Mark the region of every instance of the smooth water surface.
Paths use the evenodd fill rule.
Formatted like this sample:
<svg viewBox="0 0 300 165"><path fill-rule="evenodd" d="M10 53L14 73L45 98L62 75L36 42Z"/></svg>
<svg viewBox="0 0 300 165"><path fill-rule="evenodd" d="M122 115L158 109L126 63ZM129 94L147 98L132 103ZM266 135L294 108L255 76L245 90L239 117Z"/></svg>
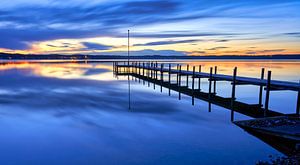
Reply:
<svg viewBox="0 0 300 165"><path fill-rule="evenodd" d="M183 95L181 100L177 99L179 93L173 92L169 96L166 88L161 94L159 86L154 91L153 84L148 85L131 80L131 110L128 109L128 86L127 77L114 77L111 63L107 62L64 62L32 62L21 61L17 62L2 62L0 66L0 160L1 164L138 164L254 164L259 160L268 160L268 155L283 155L270 146L231 123L229 110L213 105L212 111L208 113L208 103L197 99L194 106L191 105L191 98ZM273 79L284 80L298 82L300 77L300 62L284 61L230 61L184 61L179 63L192 65L203 65L203 71L208 72L210 66L218 65L218 74L232 74L232 69L237 66L239 75L255 77L260 77L260 68L264 67L273 71ZM295 113L296 92L288 91L277 91L271 93L270 108L285 113ZM248 86L237 86L237 99L244 102L257 103L258 98L258 87ZM217 82L217 94L225 96L230 95L231 90L229 82ZM249 117L239 114L235 114L235 120L249 119ZM201 86L203 90L207 90L207 81L203 80Z"/></svg>

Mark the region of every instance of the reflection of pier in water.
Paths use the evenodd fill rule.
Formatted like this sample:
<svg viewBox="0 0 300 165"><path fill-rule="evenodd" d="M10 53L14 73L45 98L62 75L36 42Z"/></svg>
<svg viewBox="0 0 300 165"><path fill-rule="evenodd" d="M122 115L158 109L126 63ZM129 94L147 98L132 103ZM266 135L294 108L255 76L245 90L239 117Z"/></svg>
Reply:
<svg viewBox="0 0 300 165"><path fill-rule="evenodd" d="M162 91L163 86L169 90L169 96L171 90L178 92L179 99L181 99L181 93L192 97L192 102L193 106L195 98L209 102L209 111L211 108L211 104L213 104L232 110L232 121L233 119L233 113L238 112L245 115L256 118L263 117L278 116L284 114L269 109L269 99L271 90L290 90L299 92L297 101L296 114L299 115L299 95L300 85L296 83L280 81L275 80L271 80L271 71L268 71L268 76L266 80L264 78L264 70L262 68L261 79L243 77L237 76L237 68L234 68L233 74L232 76L217 74L217 68L216 66L213 74L213 68L210 68L210 73L201 72L201 66L198 67L198 73L194 65L191 72L189 69L189 64L184 72L179 64L176 65L177 69L173 69L170 63L166 69L162 63L158 68L158 64L153 62L149 63L132 62L129 66L128 64L120 65L117 61L114 64L114 73L117 75L130 75L144 82L152 83L160 86ZM236 100L235 93L235 89L237 85L256 85L260 87L258 104L248 104ZM232 85L231 97L229 98L216 95L216 81L230 81ZM209 83L208 92L203 92L201 89L201 78L207 78ZM262 93L264 86L266 91L264 108L262 102ZM186 79L185 85L183 85L182 80L184 75ZM171 78L175 75L177 80L175 81ZM195 79L198 79L197 84L195 83ZM189 81L191 81L191 85L189 85Z"/></svg>
<svg viewBox="0 0 300 165"><path fill-rule="evenodd" d="M264 67L262 70L261 75L261 79L242 77L237 77L237 68L234 68L232 76L217 74L217 67L215 67L213 74L213 68L210 68L210 73L205 73L201 72L201 66L198 67L198 73L194 65L191 72L189 69L189 64L184 72L179 64L176 65L176 69L172 69L172 65L170 63L167 68L164 68L164 64L160 64L160 68L157 63L149 62L151 63L132 62L129 66L128 63L120 66L119 62L114 62L113 72L117 75L131 76L136 80L145 84L145 80L148 85L153 84L154 90L156 85L160 86L161 93L164 86L167 89L170 96L171 90L178 92L179 99L181 99L181 93L192 97L192 105L194 105L194 99L197 98L208 102L209 106L209 111L211 111L211 103L225 108L231 110L231 120L234 121L234 112L237 112L253 118L280 116L285 114L268 109L271 90L290 90L298 92L296 112L294 115L299 116L300 92L300 85L297 83L271 80L271 71L268 71L268 76L266 80L264 78ZM299 143L298 141L289 140L271 137L265 134L243 128L249 133L255 136L273 147L288 156L295 155L295 149ZM255 85L259 86L258 104L248 104L236 100L235 93L236 85L246 85ZM227 81L231 82L232 88L230 98L223 97L216 94L216 81ZM208 92L203 92L201 89L201 78L207 78L209 83ZM264 86L266 91L265 102L264 107L262 103L262 97ZM182 82L182 76L185 76L186 80L184 86ZM174 83L173 75L177 76ZM198 83L194 83L196 78ZM191 81L191 85L189 85L189 81Z"/></svg>

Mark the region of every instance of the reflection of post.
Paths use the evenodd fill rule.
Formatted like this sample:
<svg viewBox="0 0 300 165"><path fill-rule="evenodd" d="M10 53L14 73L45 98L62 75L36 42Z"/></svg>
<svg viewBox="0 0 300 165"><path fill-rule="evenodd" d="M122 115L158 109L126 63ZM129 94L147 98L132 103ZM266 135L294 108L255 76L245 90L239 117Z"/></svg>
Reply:
<svg viewBox="0 0 300 165"><path fill-rule="evenodd" d="M151 77L151 79L155 79L156 75L155 72L156 74L156 65L153 61L153 66L152 71L153 69L152 73L153 71L152 75L153 74ZM156 83L154 81L153 86L154 91L156 87ZM153 77L152 78L152 76L153 76Z"/></svg>
<svg viewBox="0 0 300 165"><path fill-rule="evenodd" d="M131 101L130 86L130 78L128 73L128 105L129 103L128 107L129 111L131 108ZM129 29L128 32L128 68L130 72L129 61L130 63L129 58L129 45L130 47L129 38Z"/></svg>
<svg viewBox="0 0 300 165"><path fill-rule="evenodd" d="M259 94L259 106L262 107L263 106L262 103L262 99L263 85L260 85ZM265 69L263 68L262 67L261 74L261 80L265 79L264 78L264 73Z"/></svg>
<svg viewBox="0 0 300 165"><path fill-rule="evenodd" d="M181 65L179 65L179 70L178 77L179 75L178 81L179 95L179 100L181 100Z"/></svg>
<svg viewBox="0 0 300 165"><path fill-rule="evenodd" d="M264 116L268 115L267 114L267 113L269 106L269 99L271 84L270 86L271 80L271 71L268 71L267 79L266 90L265 106L264 111Z"/></svg>
<svg viewBox="0 0 300 165"><path fill-rule="evenodd" d="M169 97L171 94L171 89L170 91L171 85L171 64L169 64L168 78L169 85L169 89L168 93L169 91Z"/></svg>
<svg viewBox="0 0 300 165"><path fill-rule="evenodd" d="M235 120L234 119L234 105L235 97L236 83L237 68L238 67L235 67L233 73L232 85L232 89L231 104L231 109L232 107L231 114L231 121Z"/></svg>

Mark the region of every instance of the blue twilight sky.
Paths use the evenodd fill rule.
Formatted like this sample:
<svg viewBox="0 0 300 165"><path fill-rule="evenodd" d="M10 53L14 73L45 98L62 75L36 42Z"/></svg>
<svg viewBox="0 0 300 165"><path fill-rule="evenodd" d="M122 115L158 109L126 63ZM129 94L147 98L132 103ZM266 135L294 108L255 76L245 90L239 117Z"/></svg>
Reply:
<svg viewBox="0 0 300 165"><path fill-rule="evenodd" d="M131 44L132 54L147 55L199 55L246 54L250 55L265 54L293 54L300 53L300 0L247 0L242 1L236 0L126 0L119 1L115 0L26 0L1 0L0 11L0 52L30 53L55 53L70 54L75 53L100 54L123 54L126 49L127 39L127 30L131 29Z"/></svg>

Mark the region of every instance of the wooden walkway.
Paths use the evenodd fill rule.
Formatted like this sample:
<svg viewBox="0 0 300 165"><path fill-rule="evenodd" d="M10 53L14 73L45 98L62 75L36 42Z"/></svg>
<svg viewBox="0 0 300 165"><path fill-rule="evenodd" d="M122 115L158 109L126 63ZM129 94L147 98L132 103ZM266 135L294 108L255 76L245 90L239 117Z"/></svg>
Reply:
<svg viewBox="0 0 300 165"><path fill-rule="evenodd" d="M287 90L296 91L298 95L296 111L295 115L299 115L300 103L300 84L292 82L273 80L271 80L271 71L268 71L267 79L264 79L264 69L262 69L261 78L256 78L237 76L237 68L234 68L233 75L229 75L217 74L217 67L215 67L214 74L212 66L210 69L210 73L201 72L201 66L199 66L197 73L194 65L191 72L187 64L187 70L182 70L180 65L176 64L176 69L172 69L171 63L166 67L163 66L166 64L160 64L152 62L147 63L137 62L133 62L129 64L118 64L121 62L114 62L114 72L118 75L130 75L135 77L161 86L177 92L179 93L179 100L181 93L191 96L194 103L194 98L198 98L223 107L229 109L233 110L246 115L257 118L257 117L274 116L283 115L282 113L276 112L269 109L269 105L270 91L275 90ZM258 104L252 105L236 101L235 92L236 85L254 85L260 87L259 94L259 100ZM216 81L229 81L232 85L231 98L226 98L216 95ZM195 84L195 79L199 79L198 83L201 82L201 78L207 78L209 83L209 88L208 93L202 92L200 87L201 83ZM192 87L182 86L182 76L186 76L186 85L191 78L192 83ZM262 97L263 89L266 89L265 103L263 108ZM176 84L172 83L171 76L175 74L176 76ZM166 73L168 78L166 82L164 79ZM199 87L195 90L195 85Z"/></svg>

